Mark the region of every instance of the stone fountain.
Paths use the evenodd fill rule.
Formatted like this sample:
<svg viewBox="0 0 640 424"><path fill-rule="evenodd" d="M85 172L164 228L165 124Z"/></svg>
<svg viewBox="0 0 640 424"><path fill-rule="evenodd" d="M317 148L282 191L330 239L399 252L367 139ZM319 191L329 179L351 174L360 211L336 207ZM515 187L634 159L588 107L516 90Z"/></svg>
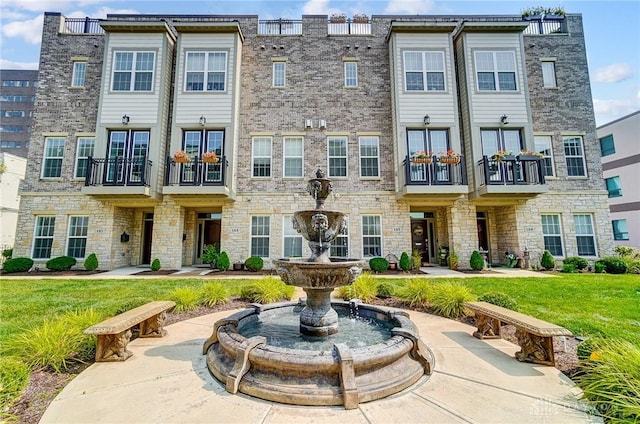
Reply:
<svg viewBox="0 0 640 424"><path fill-rule="evenodd" d="M308 259L281 259L273 261L278 274L286 284L301 287L307 295L306 301L258 305L215 322L211 337L204 344L202 353L207 355L207 365L212 374L225 385L228 393L240 392L263 399L297 405L343 405L348 409L356 408L359 403L375 400L400 392L431 373L433 357L430 351L420 340L417 329L405 311L363 304L356 300L349 302L331 302L331 292L337 287L352 284L361 272L365 260L330 258L328 254L332 242L346 225L343 213L324 209L324 204L332 189L331 181L319 169L315 177L308 182L307 190L315 200L315 209L295 212L292 225L307 240L312 253ZM299 321L299 331L293 335L286 335L290 316ZM345 331L346 339L340 339L339 324L347 328L357 324L356 330ZM261 330L273 326L272 322L277 322L275 331ZM325 346L328 340L330 348L319 351L317 346ZM374 334L372 344L367 343L369 334Z"/></svg>

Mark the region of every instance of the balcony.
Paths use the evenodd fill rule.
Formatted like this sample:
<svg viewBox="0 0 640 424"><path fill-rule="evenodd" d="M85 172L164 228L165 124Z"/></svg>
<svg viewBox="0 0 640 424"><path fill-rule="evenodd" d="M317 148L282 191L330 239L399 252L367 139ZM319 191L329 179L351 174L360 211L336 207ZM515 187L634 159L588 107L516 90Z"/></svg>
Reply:
<svg viewBox="0 0 640 424"><path fill-rule="evenodd" d="M415 200L422 199L429 200L430 202L441 201L448 203L464 194L468 193L468 189L465 168L465 160L464 156L460 156L458 161L454 161L447 163L447 158L440 156L433 156L425 159L425 163L418 163L419 159L407 155L403 163L405 181L402 190L402 197Z"/></svg>
<svg viewBox="0 0 640 424"><path fill-rule="evenodd" d="M92 196L109 198L115 201L119 199L131 201L149 199L153 196L150 187L152 163L146 156L134 157L95 158L89 155L87 162L87 169L84 186L81 192Z"/></svg>
<svg viewBox="0 0 640 424"><path fill-rule="evenodd" d="M542 160L536 156L521 156L505 156L501 159L495 159L485 156L478 162L479 186L476 191L471 197L489 200L509 199L514 200L531 198L548 191L545 181L542 165Z"/></svg>
<svg viewBox="0 0 640 424"><path fill-rule="evenodd" d="M346 17L343 21L329 20L328 25L328 35L371 35L371 24L369 20L360 20L346 19Z"/></svg>
<svg viewBox="0 0 640 424"><path fill-rule="evenodd" d="M166 161L165 178L163 190L163 194L173 195L177 200L177 202L184 205L202 202L202 195L212 196L219 196L221 200L231 197L230 189L227 185L227 176L228 162L225 156L219 156L219 161L215 163L211 163L203 162L201 158L197 157L190 161L185 163L176 162L173 157L169 156Z"/></svg>
<svg viewBox="0 0 640 424"><path fill-rule="evenodd" d="M564 34L568 33L565 16L559 15L535 15L533 16L523 17L523 20L529 21L529 25L523 32L524 35L537 35L560 34Z"/></svg>
<svg viewBox="0 0 640 424"><path fill-rule="evenodd" d="M302 20L279 19L274 20L260 20L258 26L258 35L302 35Z"/></svg>

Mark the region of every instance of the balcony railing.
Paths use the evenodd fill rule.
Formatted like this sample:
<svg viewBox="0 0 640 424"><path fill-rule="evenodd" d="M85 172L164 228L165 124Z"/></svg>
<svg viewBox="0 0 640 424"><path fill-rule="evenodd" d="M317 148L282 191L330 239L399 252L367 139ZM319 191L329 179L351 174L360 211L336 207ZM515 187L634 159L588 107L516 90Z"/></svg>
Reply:
<svg viewBox="0 0 640 424"><path fill-rule="evenodd" d="M351 19L345 19L345 22L337 22L329 20L328 25L328 35L371 35L371 25L370 21L367 22L355 21Z"/></svg>
<svg viewBox="0 0 640 424"><path fill-rule="evenodd" d="M555 15L536 15L529 17L523 17L523 20L530 22L528 27L523 32L524 35L537 35L556 34L567 33L565 16Z"/></svg>
<svg viewBox="0 0 640 424"><path fill-rule="evenodd" d="M68 34L104 34L105 32L103 28L99 25L100 19L82 18L68 18L64 17L62 23L60 32Z"/></svg>
<svg viewBox="0 0 640 424"><path fill-rule="evenodd" d="M144 156L131 158L121 157L107 158L109 159L101 158L97 159L89 156L85 181L85 186L149 186L151 167L153 163Z"/></svg>
<svg viewBox="0 0 640 424"><path fill-rule="evenodd" d="M448 160L441 156L434 156L427 158L427 163L416 163L417 159L411 156L407 156L404 163L405 167L406 185L427 185L431 186L444 185L466 185L465 161L462 155L457 163L443 163Z"/></svg>
<svg viewBox="0 0 640 424"><path fill-rule="evenodd" d="M302 35L302 20L276 19L278 20L260 20L258 26L258 35Z"/></svg>
<svg viewBox="0 0 640 424"><path fill-rule="evenodd" d="M226 172L228 165L226 158L220 155L218 163L209 163L203 162L201 158L196 157L192 161L185 163L175 162L172 156L167 157L165 176L165 186L225 186Z"/></svg>
<svg viewBox="0 0 640 424"><path fill-rule="evenodd" d="M543 169L543 160L535 156L506 156L499 160L484 156L478 163L481 175L480 180L482 185L544 185L545 181Z"/></svg>

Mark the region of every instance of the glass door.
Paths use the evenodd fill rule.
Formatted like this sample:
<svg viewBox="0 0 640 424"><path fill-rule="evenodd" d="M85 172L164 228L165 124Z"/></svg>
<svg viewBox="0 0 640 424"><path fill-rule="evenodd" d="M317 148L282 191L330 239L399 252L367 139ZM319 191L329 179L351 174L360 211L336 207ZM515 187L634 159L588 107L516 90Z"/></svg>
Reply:
<svg viewBox="0 0 640 424"><path fill-rule="evenodd" d="M150 135L149 131L111 131L109 134L109 145L107 151L107 163L105 169L105 182L116 184L123 184L127 183L140 184L144 182L146 164L148 153Z"/></svg>
<svg viewBox="0 0 640 424"><path fill-rule="evenodd" d="M221 220L221 213L198 213L197 226L196 225L197 230L195 250L195 264L202 264L202 256L205 246L215 244L220 248Z"/></svg>

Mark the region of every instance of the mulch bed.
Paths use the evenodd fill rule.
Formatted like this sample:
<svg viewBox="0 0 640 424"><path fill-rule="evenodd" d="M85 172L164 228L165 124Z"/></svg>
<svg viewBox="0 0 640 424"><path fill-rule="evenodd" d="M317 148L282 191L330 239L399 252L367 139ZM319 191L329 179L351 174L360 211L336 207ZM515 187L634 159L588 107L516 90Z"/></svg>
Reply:
<svg viewBox="0 0 640 424"><path fill-rule="evenodd" d="M93 275L103 273L107 271L101 270L96 270L92 271L84 270L53 271L48 270L44 269L45 270L40 270L34 270L30 272L22 272L6 273L0 270L0 275L11 277L19 277L24 276L35 277L39 276L43 277L52 276L76 276Z"/></svg>

